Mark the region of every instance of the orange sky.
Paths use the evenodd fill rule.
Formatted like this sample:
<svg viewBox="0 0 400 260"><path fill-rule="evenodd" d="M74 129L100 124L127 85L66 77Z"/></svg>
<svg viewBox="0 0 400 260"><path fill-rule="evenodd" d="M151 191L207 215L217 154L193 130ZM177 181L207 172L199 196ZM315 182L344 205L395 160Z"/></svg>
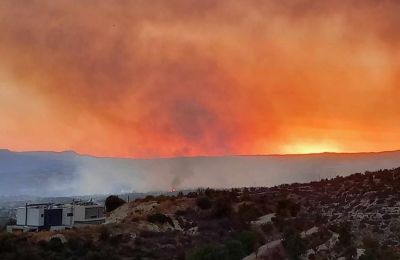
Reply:
<svg viewBox="0 0 400 260"><path fill-rule="evenodd" d="M400 148L400 1L370 0L330 1L296 0L267 1L263 0L235 1L198 0L140 1L43 1L1 0L0 5L0 147L16 150L71 150L101 156L147 157L193 155L298 153L331 151L342 152L393 150Z"/></svg>

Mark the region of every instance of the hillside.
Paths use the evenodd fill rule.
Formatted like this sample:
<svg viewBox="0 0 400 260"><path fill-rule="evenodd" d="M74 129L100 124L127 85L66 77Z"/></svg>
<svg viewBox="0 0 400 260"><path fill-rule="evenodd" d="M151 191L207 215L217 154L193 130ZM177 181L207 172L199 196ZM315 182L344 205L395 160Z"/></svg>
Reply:
<svg viewBox="0 0 400 260"><path fill-rule="evenodd" d="M345 176L355 172L363 172L367 170L375 170L400 167L400 151L375 153L348 154L332 153L301 155L232 156L214 157L190 157L155 159L135 159L101 158L82 155L72 152L14 152L6 150L0 150L0 196L9 196L24 195L48 197L137 192L162 191L168 191L172 189L186 189L204 187L221 188L267 186L269 187L285 183L313 181L338 176Z"/></svg>
<svg viewBox="0 0 400 260"><path fill-rule="evenodd" d="M60 234L45 232L34 234L13 235L5 234L0 235L0 259L22 259L28 255L34 259L78 259L226 259L372 259L400 259L400 195L398 191L400 187L400 168L396 169L353 174L346 177L340 177L302 184L281 185L269 188L247 188L220 190L204 189L184 195L170 196L150 196L127 203L109 213L105 225L65 231Z"/></svg>

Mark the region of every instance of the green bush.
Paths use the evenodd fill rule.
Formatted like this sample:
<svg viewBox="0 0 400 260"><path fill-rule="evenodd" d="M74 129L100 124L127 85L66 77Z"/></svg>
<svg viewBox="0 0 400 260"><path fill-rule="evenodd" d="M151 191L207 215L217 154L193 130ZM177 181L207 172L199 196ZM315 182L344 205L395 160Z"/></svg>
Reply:
<svg viewBox="0 0 400 260"><path fill-rule="evenodd" d="M260 244L260 237L256 232L250 231L243 231L232 238L228 240L222 245L207 245L197 248L190 252L187 259L190 260L241 260L246 256L252 253Z"/></svg>
<svg viewBox="0 0 400 260"><path fill-rule="evenodd" d="M233 240L228 240L225 244L229 257L229 259L234 260L240 260L244 258L247 254L245 248L241 242L237 240L231 239Z"/></svg>
<svg viewBox="0 0 400 260"><path fill-rule="evenodd" d="M262 237L257 232L253 231L243 231L241 232L235 236L235 239L239 241L242 245L246 254L250 254L255 251L256 247L257 248L264 242Z"/></svg>

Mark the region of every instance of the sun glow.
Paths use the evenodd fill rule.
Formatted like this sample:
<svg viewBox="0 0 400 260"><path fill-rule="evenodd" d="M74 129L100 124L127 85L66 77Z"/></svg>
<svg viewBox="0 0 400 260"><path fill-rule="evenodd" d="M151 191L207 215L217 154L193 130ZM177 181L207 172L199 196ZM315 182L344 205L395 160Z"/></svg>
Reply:
<svg viewBox="0 0 400 260"><path fill-rule="evenodd" d="M286 154L311 154L315 153L334 152L341 152L341 151L338 146L335 145L330 143L296 143L292 144L286 145L283 152Z"/></svg>

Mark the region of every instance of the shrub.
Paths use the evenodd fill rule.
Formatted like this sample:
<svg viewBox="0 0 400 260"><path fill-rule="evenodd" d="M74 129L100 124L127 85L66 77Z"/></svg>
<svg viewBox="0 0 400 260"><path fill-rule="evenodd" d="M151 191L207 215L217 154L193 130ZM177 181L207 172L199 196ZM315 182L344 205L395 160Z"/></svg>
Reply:
<svg viewBox="0 0 400 260"><path fill-rule="evenodd" d="M158 223L162 224L169 223L173 228L174 226L174 224L171 218L161 213L157 213L149 215L148 214L147 220L152 223Z"/></svg>
<svg viewBox="0 0 400 260"><path fill-rule="evenodd" d="M379 246L379 242L372 237L368 236L364 237L362 241L365 249L370 249L376 251L377 251L380 245Z"/></svg>
<svg viewBox="0 0 400 260"><path fill-rule="evenodd" d="M229 259L234 260L240 260L244 258L247 254L245 248L241 242L240 241L231 239L232 240L228 240L225 244L229 258Z"/></svg>
<svg viewBox="0 0 400 260"><path fill-rule="evenodd" d="M301 238L300 234L297 230L293 229L289 229L284 232L284 236L283 245L290 259L299 259L300 256L306 252L306 248L305 241Z"/></svg>
<svg viewBox="0 0 400 260"><path fill-rule="evenodd" d="M0 236L0 252L12 252L16 251L16 235L8 233L2 233Z"/></svg>
<svg viewBox="0 0 400 260"><path fill-rule="evenodd" d="M260 244L261 238L257 232L251 231L244 231L239 233L234 237L228 240L223 244L205 245L195 249L190 252L187 259L190 260L238 260L242 259L249 254L255 250Z"/></svg>
<svg viewBox="0 0 400 260"><path fill-rule="evenodd" d="M70 250L74 252L74 254L78 256L82 256L86 254L87 253L87 249L84 245L83 241L81 239L74 237L72 237L68 239L67 245Z"/></svg>
<svg viewBox="0 0 400 260"><path fill-rule="evenodd" d="M263 232L267 235L271 233L273 229L273 224L270 222L266 223L265 223L261 225L261 228Z"/></svg>
<svg viewBox="0 0 400 260"><path fill-rule="evenodd" d="M61 252L64 248L64 246L60 238L56 237L52 237L47 244L46 248L49 250L56 252Z"/></svg>
<svg viewBox="0 0 400 260"><path fill-rule="evenodd" d="M214 205L213 210L213 216L216 217L227 217L231 215L232 211L232 204L229 198L224 197L220 197L222 198L217 199Z"/></svg>
<svg viewBox="0 0 400 260"><path fill-rule="evenodd" d="M148 195L142 200L146 202L147 201L151 201L155 199L156 198L152 195Z"/></svg>
<svg viewBox="0 0 400 260"><path fill-rule="evenodd" d="M246 254L246 255L251 253L255 251L256 248L258 248L258 246L264 242L262 236L256 232L254 231L243 231L238 234L235 237L242 245Z"/></svg>
<svg viewBox="0 0 400 260"><path fill-rule="evenodd" d="M16 225L17 223L16 219L13 218L9 218L7 222L5 223L6 227L8 225Z"/></svg>
<svg viewBox="0 0 400 260"><path fill-rule="evenodd" d="M240 260L244 258L247 254L245 251L243 244L240 241L233 239L227 241L224 245L206 245L196 249L192 251L189 255L187 259L190 260Z"/></svg>
<svg viewBox="0 0 400 260"><path fill-rule="evenodd" d="M249 222L253 220L255 220L262 215L262 214L259 209L255 206L250 204L244 203L246 204L242 204L239 208L238 213L240 219L245 222Z"/></svg>
<svg viewBox="0 0 400 260"><path fill-rule="evenodd" d="M100 234L99 239L102 241L106 241L110 238L111 234L109 230L106 226L101 226L100 229Z"/></svg>
<svg viewBox="0 0 400 260"><path fill-rule="evenodd" d="M351 245L353 242L353 238L354 236L351 230L351 224L347 222L344 222L343 224L342 222L338 228L339 238L339 243L343 246L345 247Z"/></svg>
<svg viewBox="0 0 400 260"><path fill-rule="evenodd" d="M211 208L212 205L210 199L207 197L198 197L196 201L196 204L200 209L204 210L208 210L207 209Z"/></svg>
<svg viewBox="0 0 400 260"><path fill-rule="evenodd" d="M117 196L113 195L111 195L106 198L105 203L106 211L109 212L110 212L121 206L126 203L125 200L122 199Z"/></svg>
<svg viewBox="0 0 400 260"><path fill-rule="evenodd" d="M175 213L175 216L184 216L188 213L187 212L186 210L182 210L178 209Z"/></svg>
<svg viewBox="0 0 400 260"><path fill-rule="evenodd" d="M229 256L225 248L226 247L220 246L211 245L208 245L201 247L194 250L190 253L189 252L188 260L229 260Z"/></svg>
<svg viewBox="0 0 400 260"><path fill-rule="evenodd" d="M300 210L300 205L299 205L292 200L290 199L283 199L279 201L276 207L276 212L277 216L287 217L292 216L290 217L295 217L298 213Z"/></svg>
<svg viewBox="0 0 400 260"><path fill-rule="evenodd" d="M279 215L275 217L271 217L273 218L271 219L275 227L281 232L282 232L284 227L285 227L285 219Z"/></svg>

